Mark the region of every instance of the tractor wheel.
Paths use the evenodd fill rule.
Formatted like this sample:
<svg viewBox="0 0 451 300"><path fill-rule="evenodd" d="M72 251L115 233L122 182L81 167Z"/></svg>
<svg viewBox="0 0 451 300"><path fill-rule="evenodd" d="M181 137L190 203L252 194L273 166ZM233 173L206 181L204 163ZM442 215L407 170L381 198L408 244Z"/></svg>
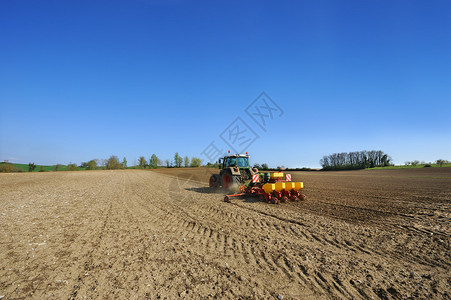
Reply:
<svg viewBox="0 0 451 300"><path fill-rule="evenodd" d="M222 176L222 185L224 188L224 189L228 190L231 186L233 182L232 176L230 172L224 172L224 174Z"/></svg>
<svg viewBox="0 0 451 300"><path fill-rule="evenodd" d="M238 187L241 185L240 178L239 176L233 176L230 171L226 171L222 176L222 186L227 190L231 189L233 187Z"/></svg>
<svg viewBox="0 0 451 300"><path fill-rule="evenodd" d="M220 176L217 174L213 174L210 178L209 182L209 186L212 188L218 188L220 185Z"/></svg>

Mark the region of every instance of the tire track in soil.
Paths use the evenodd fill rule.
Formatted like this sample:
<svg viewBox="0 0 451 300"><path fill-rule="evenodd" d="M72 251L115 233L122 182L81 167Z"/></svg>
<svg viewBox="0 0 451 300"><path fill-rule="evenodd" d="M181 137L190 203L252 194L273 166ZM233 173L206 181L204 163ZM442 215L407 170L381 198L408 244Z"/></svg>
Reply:
<svg viewBox="0 0 451 300"><path fill-rule="evenodd" d="M450 267L451 263L443 259L437 261L437 259L430 259L428 255L421 255L417 253L404 251L400 252L387 248L382 251L375 249L371 249L363 245L361 246L353 245L347 242L338 243L335 239L335 242L331 241L324 237L320 237L311 233L308 236L303 230L302 233L307 239L313 238L322 244L327 243L333 246L336 246L342 249L348 249L354 252L361 252L370 255L378 255L382 257L391 256L397 259L404 259L408 258L408 261L432 267L436 267L438 266L446 269ZM405 223L405 221L397 219L396 222L392 220L385 223L386 228L388 223L394 228L400 229L403 231L413 232L422 235L437 235L446 239L449 240L450 235L443 232L436 231L432 231L425 229L420 229L407 225L400 225L396 223ZM304 223L288 219L254 209L243 206L237 203L231 203L242 208L252 210L267 216L273 217L277 219L302 226L306 226ZM393 215L404 216L401 214L393 213ZM421 247L414 247L417 249L421 249ZM372 209L369 211L377 211Z"/></svg>
<svg viewBox="0 0 451 300"><path fill-rule="evenodd" d="M163 232L167 240L175 237L171 235L176 234L176 239L181 240L181 236L187 236L182 239L191 239L194 243L190 244L192 251L198 256L202 253L201 249L207 249L214 253L224 253L225 256L232 256L227 250L231 246L226 236L208 228L202 226L198 223L194 221L183 219L177 214L163 207L153 204L161 204L162 202L155 203L149 202L140 195L133 194L132 200L128 204L128 210L139 219L148 221L148 223L152 223L156 229ZM231 271L225 270L218 262L212 261L208 263L215 265L216 268L229 276L233 275L236 281L241 281L236 274L227 274ZM198 247L191 247L199 242L202 246ZM231 296L240 296L231 292ZM224 257L218 254L218 258ZM202 247L203 245L207 247Z"/></svg>
<svg viewBox="0 0 451 300"><path fill-rule="evenodd" d="M31 188L46 193L57 187L70 186L58 197L56 193L53 201L34 197L44 215L52 210L52 201L67 202L66 209L72 205L75 214L66 213L59 224L60 228L49 254L56 254L60 250L67 249L68 257L56 260L60 268L68 267L72 258L70 284L66 287L61 283L51 284L55 289L46 289L49 281L58 279L63 269L43 269L47 277L37 278L22 276L32 290L42 298L101 298L193 298L197 297L246 298L268 298L283 294L285 298L409 298L439 298L446 295L446 284L449 280L450 261L444 250L449 248L447 203L443 203L437 210L421 202L421 210L410 209L406 215L391 216L385 224L369 221L365 225L342 222L333 217L308 213L309 203L289 203L278 206L255 202L237 201L231 204L223 203L221 195L205 193L198 182L179 183L183 190L169 191L168 177L144 171L105 171L82 173L46 174L51 178L58 178L55 184L38 186L42 183L31 183ZM30 263L36 266L46 262L42 256L36 256ZM20 297L25 289L16 287L13 294ZM10 219L22 217L20 209ZM45 219L41 219L40 228L45 229ZM11 189L8 195L21 195ZM378 214L374 209L368 212Z"/></svg>
<svg viewBox="0 0 451 300"><path fill-rule="evenodd" d="M298 285L306 287L306 281L310 287L315 287L315 292L322 294L326 293L335 296L342 296L346 292L346 288L336 289L337 284L331 279L326 280L324 276L315 274L314 280L297 272L293 272L290 268L286 268L280 261L281 254L277 255L267 253L263 244L263 248L252 247L248 248L247 244L241 243L243 250L233 245L237 245L237 239L232 238L232 243L228 242L228 235L234 236L234 232L230 232L226 235L217 231L216 238L213 242L215 251L224 253L224 256L233 256L240 261L244 262L252 260L261 268L277 277L283 276L289 281L295 281ZM190 212L178 205L168 202L164 206L172 206L173 210L165 209L164 212L168 224L178 224L180 218L179 211L188 217L190 221L183 221L187 230L183 232L190 238L205 244L211 243L211 241L204 243L203 241L209 238L198 232L204 233L213 229L204 227L210 225L204 225L196 221L196 216L202 216L203 220L210 218L217 218L217 212L223 215L226 223L239 223L234 225L241 227L249 222L242 221L250 218L248 217L239 215L235 212L224 211L217 208L206 207L201 205L196 207L190 206ZM276 236L280 239L288 238L292 238L292 230L288 230L285 225L280 225L264 219L259 222L254 222L258 227L253 229L257 235L263 231L271 231L264 236ZM335 244L320 239L313 235L308 236L303 230L303 243L315 240L322 245L316 245L315 248L323 248L327 245L336 248ZM292 224L299 225L299 222L289 220L275 216L276 220ZM359 251L350 247L350 245L345 243L342 248L349 248L352 252ZM176 225L178 226L172 230L179 231L180 225ZM282 242L282 248L286 248L288 245ZM263 214L268 217L274 217L273 215ZM248 237L249 235L245 233L243 236ZM297 264L302 267L302 262ZM146 210L145 204L141 203ZM254 212L260 214L259 210ZM227 252L228 248L232 252ZM290 260L295 260L291 256ZM212 248L206 247L207 250ZM191 212L195 212L193 216ZM246 228L245 232L250 228Z"/></svg>
<svg viewBox="0 0 451 300"><path fill-rule="evenodd" d="M310 241L313 239L320 243L322 247L327 246L333 247L342 251L348 251L353 252L357 255L362 256L367 256L369 261L373 256L380 256L380 259L385 260L390 259L394 265L398 265L396 260L406 260L406 253L388 249L384 249L376 245L376 248L363 244L358 245L346 240L339 242L336 238L332 240L327 239L323 234L319 233L319 235L305 233L302 229L301 232L303 237ZM335 289L342 295L348 293L348 295L369 297L367 296L379 296L381 289L376 289L370 290L363 288L351 283L346 285L340 284L341 280L336 280L329 277L326 282L333 282L325 286L325 281L317 276L315 280L318 285L324 290L330 291L331 287ZM222 210L215 207L213 209L209 203L206 207L202 205L190 209L202 214L205 210L220 214L230 222L237 222L241 225L249 226L249 216L242 217ZM410 258L405 263L411 263L420 264L432 267L437 267L437 261L429 261L422 259L422 255L412 254ZM258 209L251 209L263 215L275 218L281 221L305 227L304 223L291 220L265 212L258 211ZM262 221L259 230L270 223ZM236 206L249 210L249 208L235 203ZM283 235L281 230L276 230L277 233ZM348 292L351 288L355 292ZM447 265L441 265L446 269ZM328 276L322 275L323 279ZM301 237L298 233L296 237ZM243 219L248 221L241 222Z"/></svg>
<svg viewBox="0 0 451 300"><path fill-rule="evenodd" d="M240 242L232 232L223 232L218 228L210 228L211 224L205 224L199 220L184 208L169 201L154 203L145 202L147 197L140 195L140 199L135 201L140 205L139 211L147 211L150 215L158 210L157 217L147 217L151 221L156 221L160 226L170 228L173 233L181 233L180 237L185 236L195 242L199 243L189 244L195 248L196 253L203 253L206 255L213 255L213 259L221 261L228 258L238 262L255 261L264 271L263 273L268 273L272 276L277 277L288 277L284 280L291 280L292 276L285 276L288 272L276 264L272 256L268 256L265 251L256 247L251 247L246 243ZM167 198L167 194L160 191L153 191L153 193L159 194L158 199ZM255 272L262 273L261 270L253 268L253 272L246 275L251 279ZM302 281L298 282L299 287L307 288ZM233 212L228 216L233 218ZM215 252L209 252L212 248ZM205 214L202 219L205 219Z"/></svg>
<svg viewBox="0 0 451 300"><path fill-rule="evenodd" d="M114 202L110 202L107 210L105 214L103 223L99 231L97 239L94 241L86 254L86 259L83 261L81 270L76 279L76 283L73 288L68 297L68 299L76 299L77 295L81 288L83 288L86 284L84 279L86 272L92 271L96 267L94 263L94 253L99 249L102 239L104 236L108 226L110 217L112 215L113 203ZM123 196L124 191L125 187L123 177L122 178L122 185L123 187L121 196Z"/></svg>

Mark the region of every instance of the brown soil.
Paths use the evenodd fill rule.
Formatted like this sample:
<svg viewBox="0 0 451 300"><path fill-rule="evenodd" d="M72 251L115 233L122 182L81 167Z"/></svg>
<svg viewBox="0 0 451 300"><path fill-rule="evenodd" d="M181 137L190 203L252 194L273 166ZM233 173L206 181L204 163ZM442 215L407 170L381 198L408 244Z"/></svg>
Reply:
<svg viewBox="0 0 451 300"><path fill-rule="evenodd" d="M31 298L126 298L258 298L308 299L325 298L450 298L451 174L451 168L334 172L291 172L294 180L303 180L308 200L275 205L266 204L254 198L238 198L229 203L223 202L223 191L212 191L206 186L210 174L219 170L199 169L161 169L154 172L138 170L0 174L0 296L4 299Z"/></svg>

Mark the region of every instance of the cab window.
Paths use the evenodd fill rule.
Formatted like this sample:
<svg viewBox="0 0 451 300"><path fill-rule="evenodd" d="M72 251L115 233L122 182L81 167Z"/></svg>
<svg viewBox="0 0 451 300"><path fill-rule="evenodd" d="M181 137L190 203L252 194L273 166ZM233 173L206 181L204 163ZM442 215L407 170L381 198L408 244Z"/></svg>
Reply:
<svg viewBox="0 0 451 300"><path fill-rule="evenodd" d="M237 159L237 163L238 167L243 168L249 167L249 165L248 158L246 157L238 157Z"/></svg>
<svg viewBox="0 0 451 300"><path fill-rule="evenodd" d="M236 158L228 158L226 163L226 167L229 167L236 166Z"/></svg>

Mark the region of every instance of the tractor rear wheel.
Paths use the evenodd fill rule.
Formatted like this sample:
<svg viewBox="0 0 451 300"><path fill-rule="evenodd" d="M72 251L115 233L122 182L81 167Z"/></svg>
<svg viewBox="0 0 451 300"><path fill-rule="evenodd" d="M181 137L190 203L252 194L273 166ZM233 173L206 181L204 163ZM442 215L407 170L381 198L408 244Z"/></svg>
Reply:
<svg viewBox="0 0 451 300"><path fill-rule="evenodd" d="M232 183L232 176L230 172L225 172L222 176L222 185L225 189L229 189L231 187Z"/></svg>
<svg viewBox="0 0 451 300"><path fill-rule="evenodd" d="M212 188L218 188L220 185L220 176L217 174L213 174L210 178L209 182L209 186Z"/></svg>
<svg viewBox="0 0 451 300"><path fill-rule="evenodd" d="M240 186L240 180L239 176L233 176L230 171L226 171L222 176L222 185L224 188L224 189L228 190L234 186Z"/></svg>

